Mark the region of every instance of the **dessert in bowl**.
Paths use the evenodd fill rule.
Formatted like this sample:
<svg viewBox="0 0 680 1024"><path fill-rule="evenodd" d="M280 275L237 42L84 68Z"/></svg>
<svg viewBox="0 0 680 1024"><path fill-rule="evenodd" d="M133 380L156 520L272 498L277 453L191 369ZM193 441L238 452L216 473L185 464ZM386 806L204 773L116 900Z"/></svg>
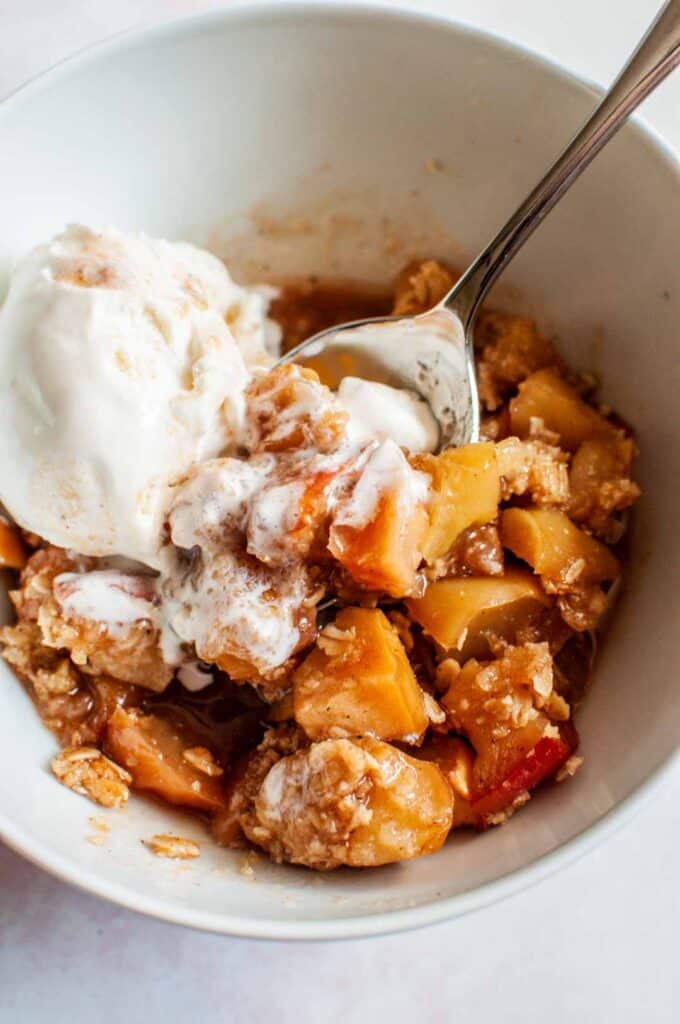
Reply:
<svg viewBox="0 0 680 1024"><path fill-rule="evenodd" d="M208 816L214 836L226 846L253 845L280 861L321 869L382 866L438 850L452 829L502 824L544 780L572 775L580 763L571 705L582 697L597 631L622 568L612 549L624 536L627 512L640 493L630 474L637 447L629 430L586 399L593 380L573 377L532 321L496 312L483 313L478 326L482 441L438 452L439 428L423 399L409 391L345 375L334 395L314 370L289 363L270 367L265 343L285 351L291 333L268 319L262 294L234 285L225 268L205 251L113 231L72 227L18 264L0 318L0 406L7 443L0 464L1 493L15 525L3 520L4 564L22 571L11 597L18 619L0 633L4 656L26 683L44 719L64 745L51 770L66 786L105 807L122 807L132 788ZM392 300L394 315L425 312L456 280L444 265L425 260L400 274ZM198 856L197 846L164 834L164 855ZM282 288L275 304L284 328L290 289Z"/></svg>
<svg viewBox="0 0 680 1024"><path fill-rule="evenodd" d="M148 852L192 858L191 873L203 892L189 912L163 911L177 919L260 934L344 934L386 925L355 921L356 913L397 908L394 924L432 913L447 878L457 893L552 848L598 810L580 802L606 774L606 749L621 724L603 696L624 640L616 626L605 647L596 690L584 704L580 754L571 708L580 700L591 652L589 638L610 603L626 509L635 501L633 423L644 458L642 411L606 351L599 367L587 358L584 310L558 310L560 345L500 298L480 320L478 364L485 415L482 443L437 454L432 424L412 395L377 393L352 380L334 396L312 372L295 367L267 368L278 331L289 344L322 306L316 285L273 293L235 284L219 261L189 246L150 241L129 229L155 227L151 214L121 232L72 228L19 264L4 308L8 432L6 505L26 535L7 532L9 559L28 559L14 597L19 620L2 633L9 658L32 687L45 717L67 746L52 764L65 785L115 808L131 786L211 817L214 835L227 846L247 842L277 861L324 869L410 863L388 872L326 874L318 891L291 869L257 861L258 896L235 870L224 891L260 923L236 926L207 919L200 899L211 901L225 880L214 872L244 859L211 846L201 821L170 823L157 806L141 800L111 815L110 838L82 856L114 884L134 874L172 901L168 863ZM328 282L338 276L370 279L372 294L345 287L342 300L410 314L430 305L453 279L456 247L433 234L398 247L392 222L379 224L377 249L316 206L319 249L303 268L284 250L315 235L305 227L254 241L249 280L299 278L301 269L322 279L331 323ZM302 27L290 12L266 25L253 14L230 22L221 45L250 24L275 51L291 18L300 47L357 32L356 70L370 77L369 42L386 58L390 47L374 38L382 15L333 11ZM440 218L453 175L429 174L436 119L428 106L410 142L426 146L384 179L384 210L401 190L417 210L425 192ZM355 196L381 182L374 161L393 136L373 137L370 110L365 123L367 154L342 168L355 123L331 143L330 175ZM187 58L187 46L215 47L220 21L198 21L186 35L160 34L153 45L173 63ZM633 543L621 616L637 602L646 567ZM449 28L449 46L488 48L513 71L513 52ZM496 831L543 781L574 772L582 750L586 767L564 786L547 788ZM393 46L409 25L424 44L433 22L396 18L386 36ZM229 165L211 150L199 193ZM458 254L472 244L478 226L466 208ZM600 372L607 408L594 398L593 381L569 367ZM544 289L549 275L532 267L526 294ZM601 287L599 309L618 326L612 297ZM196 220L208 225L215 195L196 208ZM295 157L282 171L294 200ZM320 116L318 91L305 113L308 125ZM281 897L302 902L301 912L271 905ZM388 285L397 261L409 264L390 291ZM186 235L178 214L166 234ZM451 148L434 168L454 166ZM326 140L306 166L320 166ZM460 124L457 138L470 138L470 123ZM330 105L343 105L326 80Z"/></svg>

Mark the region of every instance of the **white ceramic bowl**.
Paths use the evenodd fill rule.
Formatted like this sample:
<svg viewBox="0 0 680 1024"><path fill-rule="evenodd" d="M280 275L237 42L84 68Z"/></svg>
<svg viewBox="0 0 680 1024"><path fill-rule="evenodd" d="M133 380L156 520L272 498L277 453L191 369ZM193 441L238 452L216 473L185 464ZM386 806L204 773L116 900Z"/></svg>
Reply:
<svg viewBox="0 0 680 1024"><path fill-rule="evenodd" d="M103 223L211 244L249 274L327 270L352 276L385 277L412 255L439 255L461 261L484 243L595 102L596 91L551 65L504 42L438 19L375 8L278 6L220 12L115 39L57 67L12 97L0 108L0 266L68 221ZM586 766L570 784L539 794L508 826L477 837L457 836L440 853L406 865L362 873L338 872L324 877L258 862L255 882L238 873L242 857L204 844L201 860L187 866L151 857L139 839L170 827L203 838L198 825L142 799L108 816L113 828L103 847L86 842L93 805L57 784L46 767L55 745L7 668L0 668L0 834L9 844L51 872L111 900L171 921L236 935L295 938L362 936L432 922L484 905L536 880L581 853L619 824L669 769L680 729L676 527L680 474L680 362L678 355L680 237L672 213L680 202L679 165L649 132L634 124L623 131L536 235L513 267L496 300L531 311L558 337L570 362L603 374L606 396L635 426L643 453L637 470L645 494L635 521L633 565L624 598L600 660L595 687L578 717ZM253 219L251 205L266 201Z"/></svg>

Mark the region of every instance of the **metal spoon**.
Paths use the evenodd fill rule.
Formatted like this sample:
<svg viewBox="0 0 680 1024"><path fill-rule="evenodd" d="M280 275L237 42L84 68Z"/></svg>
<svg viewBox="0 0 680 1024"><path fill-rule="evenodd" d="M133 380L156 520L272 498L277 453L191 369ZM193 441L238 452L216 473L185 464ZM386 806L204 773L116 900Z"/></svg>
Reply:
<svg viewBox="0 0 680 1024"><path fill-rule="evenodd" d="M473 328L478 310L489 289L542 220L646 96L680 63L680 0L669 0L602 101L531 193L438 305L425 314L406 319L391 317L361 320L320 332L286 354L279 362L299 362L319 369L325 382L335 388L344 376L350 375L416 391L428 402L440 428L439 449L460 445L479 439L479 410L473 348Z"/></svg>

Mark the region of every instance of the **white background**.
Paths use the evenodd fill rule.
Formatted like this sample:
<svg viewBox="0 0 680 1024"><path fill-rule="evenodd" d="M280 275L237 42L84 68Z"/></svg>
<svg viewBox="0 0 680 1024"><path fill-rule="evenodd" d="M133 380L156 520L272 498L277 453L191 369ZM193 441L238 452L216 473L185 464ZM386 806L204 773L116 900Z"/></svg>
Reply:
<svg viewBox="0 0 680 1024"><path fill-rule="evenodd" d="M195 933L148 920L61 885L0 846L0 1024L66 1024L152 1021L237 1024L329 1022L394 1024L578 1022L663 1024L680 1021L680 965L678 955L678 923L680 919L680 777L676 776L663 793L606 845L538 887L470 917L411 934L344 944L287 945L235 940ZM656 10L659 0L438 0L410 5L440 12L516 39L595 80L609 82ZM209 0L0 0L0 97L58 59L103 36L139 23L221 6ZM648 101L643 115L680 150L680 71Z"/></svg>

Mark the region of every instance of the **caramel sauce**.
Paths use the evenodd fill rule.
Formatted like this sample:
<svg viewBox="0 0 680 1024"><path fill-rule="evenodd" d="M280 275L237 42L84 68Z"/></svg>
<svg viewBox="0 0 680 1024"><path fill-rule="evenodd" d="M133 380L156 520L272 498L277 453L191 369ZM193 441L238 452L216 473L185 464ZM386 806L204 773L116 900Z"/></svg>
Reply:
<svg viewBox="0 0 680 1024"><path fill-rule="evenodd" d="M194 743L206 747L216 754L224 765L228 766L244 751L259 741L263 732L262 723L266 715L266 707L251 688L233 683L222 673L218 672L216 681L203 690L193 693L185 689L179 681L174 680L162 694L150 696L141 704L144 711L159 715L180 726L191 736Z"/></svg>

